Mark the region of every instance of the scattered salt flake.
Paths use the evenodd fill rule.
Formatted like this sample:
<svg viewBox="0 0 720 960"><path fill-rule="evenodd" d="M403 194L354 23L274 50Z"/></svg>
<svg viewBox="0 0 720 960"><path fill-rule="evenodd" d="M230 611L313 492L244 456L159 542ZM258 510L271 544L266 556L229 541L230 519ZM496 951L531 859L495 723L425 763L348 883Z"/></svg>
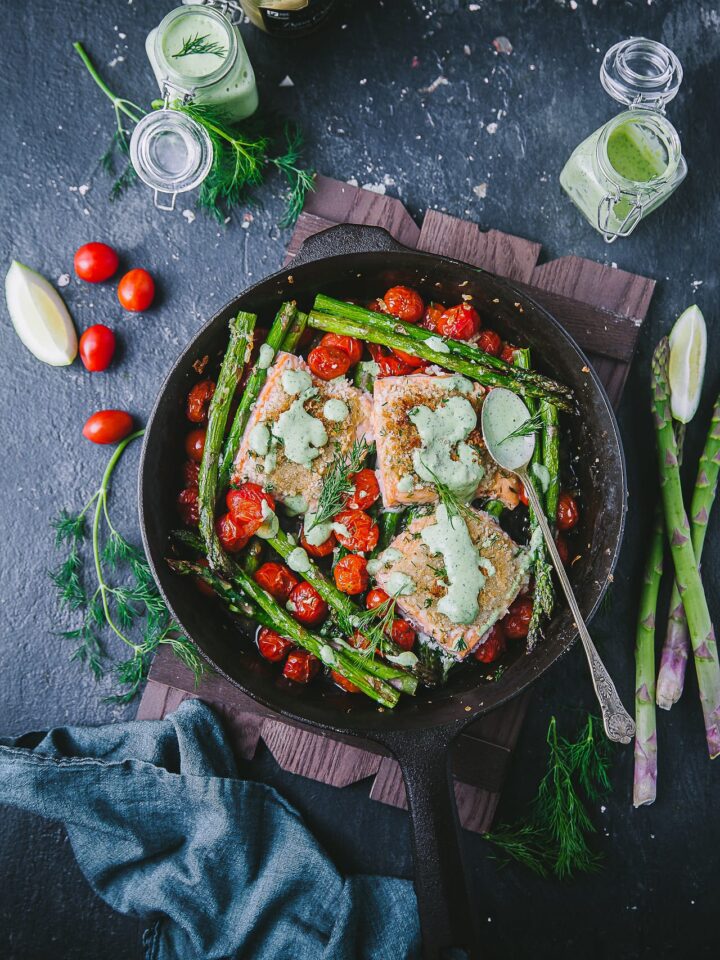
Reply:
<svg viewBox="0 0 720 960"><path fill-rule="evenodd" d="M59 276L56 282L58 287L65 287L69 284L71 279L69 274L66 273Z"/></svg>
<svg viewBox="0 0 720 960"><path fill-rule="evenodd" d="M366 85L367 83L367 78L363 78L359 81L360 85Z"/></svg>
<svg viewBox="0 0 720 960"><path fill-rule="evenodd" d="M378 194L384 195L386 192L386 187L384 183L367 183L362 185L362 189Z"/></svg>
<svg viewBox="0 0 720 960"><path fill-rule="evenodd" d="M286 75L283 80L279 83L279 87L283 87L285 88L290 87L294 87L294 83L289 75Z"/></svg>
<svg viewBox="0 0 720 960"><path fill-rule="evenodd" d="M471 54L471 50L470 45L466 44L463 47L463 51L466 56L470 56Z"/></svg>
<svg viewBox="0 0 720 960"><path fill-rule="evenodd" d="M189 209L185 209L182 211L182 215L188 223L192 223L195 221L196 217L195 213Z"/></svg>
<svg viewBox="0 0 720 960"><path fill-rule="evenodd" d="M601 805L600 807L600 811L601 813L605 813L607 808L606 807L605 805Z"/></svg>
<svg viewBox="0 0 720 960"><path fill-rule="evenodd" d="M127 38L127 34L123 32L119 32L118 35L119 39L124 40Z"/></svg>
<svg viewBox="0 0 720 960"><path fill-rule="evenodd" d="M487 194L488 184L485 182L483 182L473 187L473 193L480 199L484 199Z"/></svg>
<svg viewBox="0 0 720 960"><path fill-rule="evenodd" d="M83 184L78 187L78 191L80 195L84 197L90 189L90 185L88 184Z"/></svg>
<svg viewBox="0 0 720 960"><path fill-rule="evenodd" d="M486 129L489 134L495 134L498 128L498 124L496 122L492 122L487 124Z"/></svg>
<svg viewBox="0 0 720 960"><path fill-rule="evenodd" d="M494 49L499 53L507 54L508 55L512 53L513 48L509 39L504 36L498 36L492 41Z"/></svg>
<svg viewBox="0 0 720 960"><path fill-rule="evenodd" d="M703 280L695 280L691 282L691 286L695 289L696 289L701 286L704 282Z"/></svg>
<svg viewBox="0 0 720 960"><path fill-rule="evenodd" d="M529 67L530 71L535 71L536 69L536 68L535 64L530 64Z"/></svg>
<svg viewBox="0 0 720 960"><path fill-rule="evenodd" d="M569 5L571 10L576 10L578 6L577 0L569 0Z"/></svg>
<svg viewBox="0 0 720 960"><path fill-rule="evenodd" d="M445 76L440 75L427 87L420 89L420 92L430 94L434 93L439 87L445 85L449 85L449 81Z"/></svg>
<svg viewBox="0 0 720 960"><path fill-rule="evenodd" d="M124 62L125 57L121 55L116 56L118 57L113 58L108 64L109 67L113 68L119 63Z"/></svg>
<svg viewBox="0 0 720 960"><path fill-rule="evenodd" d="M253 222L254 218L253 214L249 212L245 212L243 215L243 220L249 222Z"/></svg>
<svg viewBox="0 0 720 960"><path fill-rule="evenodd" d="M475 3L470 3L467 9L471 12L476 12L480 10L481 8L479 4Z"/></svg>
<svg viewBox="0 0 720 960"><path fill-rule="evenodd" d="M241 226L241 229L248 230L250 226L250 223L246 221L243 221L240 226Z"/></svg>

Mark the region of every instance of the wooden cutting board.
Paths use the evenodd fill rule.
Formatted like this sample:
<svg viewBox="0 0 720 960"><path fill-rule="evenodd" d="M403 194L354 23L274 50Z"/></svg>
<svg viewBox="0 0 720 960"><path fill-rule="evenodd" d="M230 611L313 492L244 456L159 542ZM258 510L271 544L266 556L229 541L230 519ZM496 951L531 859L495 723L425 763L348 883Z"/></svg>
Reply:
<svg viewBox="0 0 720 960"><path fill-rule="evenodd" d="M590 357L615 407L619 402L655 284L653 280L571 255L540 264L541 244L493 229L484 232L475 224L430 209L419 227L399 200L321 176L315 192L308 197L289 244L286 262L290 262L308 236L342 222L382 226L407 247L449 256L506 277L549 309ZM405 808L405 789L397 763L374 745L339 739L284 721L246 696L222 677L208 676L196 690L191 672L176 660L167 648L159 649L137 713L138 719L160 719L189 697L199 697L218 711L225 723L239 758L251 759L261 738L283 770L341 788L370 777L371 799ZM531 695L529 690L509 703L474 722L457 741L452 757L458 813L463 827L480 833L489 830Z"/></svg>

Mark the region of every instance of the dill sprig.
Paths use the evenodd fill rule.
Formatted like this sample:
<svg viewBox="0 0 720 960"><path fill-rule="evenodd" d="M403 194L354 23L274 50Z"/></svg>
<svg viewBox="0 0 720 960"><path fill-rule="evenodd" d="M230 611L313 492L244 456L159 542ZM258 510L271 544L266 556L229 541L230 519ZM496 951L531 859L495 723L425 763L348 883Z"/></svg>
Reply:
<svg viewBox="0 0 720 960"><path fill-rule="evenodd" d="M526 822L501 827L485 836L507 856L524 864L543 876L552 873L560 878L571 877L574 873L595 871L600 865L600 857L591 849L588 839L595 829L585 804L586 799L594 803L609 793L610 744L604 736L600 721L589 714L585 725L575 742L558 736L556 718L551 718L546 738L549 749L547 769L532 803L530 815Z"/></svg>
<svg viewBox="0 0 720 960"><path fill-rule="evenodd" d="M396 611L396 597L390 597L375 608L364 610L352 618L352 623L342 624L343 629L349 634L356 630L367 640L367 644L358 649L359 654L370 657L374 656L378 649L382 652L391 629Z"/></svg>
<svg viewBox="0 0 720 960"><path fill-rule="evenodd" d="M333 518L340 510L347 495L353 491L352 475L360 470L371 449L370 445L363 439L354 442L348 454L344 455L339 451L335 453L332 463L324 478L322 491L319 498L316 510L312 514L312 521L308 530Z"/></svg>
<svg viewBox="0 0 720 960"><path fill-rule="evenodd" d="M514 430L499 441L499 445L504 443L512 439L524 437L528 436L542 429L544 423L542 414L537 413L527 419Z"/></svg>
<svg viewBox="0 0 720 960"><path fill-rule="evenodd" d="M194 54L208 54L223 58L227 56L227 49L215 41L211 41L208 34L200 35L199 33L187 38L183 38L181 49L172 55L173 58L180 58Z"/></svg>
<svg viewBox="0 0 720 960"><path fill-rule="evenodd" d="M202 661L194 646L179 630L157 589L144 554L124 538L112 524L108 509L110 478L125 448L145 431L138 431L119 444L108 463L100 486L78 514L70 514L65 509L53 523L56 548L68 544L68 555L50 576L57 589L60 604L82 614L81 625L60 634L76 644L71 659L87 665L97 680L104 675L107 656L103 634L108 628L131 649L130 657L115 664L116 679L124 689L108 699L124 704L133 699L147 675L152 657L160 644L168 644L183 663L192 669L198 680L202 672ZM88 546L92 556L92 574L85 568L82 546ZM126 573L126 582L114 583L108 578L110 574ZM91 530L87 526L86 515L94 507ZM100 542L105 529L105 543Z"/></svg>
<svg viewBox="0 0 720 960"><path fill-rule="evenodd" d="M307 193L315 189L316 171L301 167L301 155L303 144L303 136L296 123L287 123L284 128L284 135L286 143L285 153L269 159L280 170L288 182L289 190L286 202L286 211L280 222L281 227L293 226L302 211Z"/></svg>
<svg viewBox="0 0 720 960"><path fill-rule="evenodd" d="M436 473L423 462L420 461L422 466L430 475L432 484L436 488L440 502L445 506L449 517L459 516L466 520L475 518L472 510L468 504L458 497L454 491L438 477Z"/></svg>

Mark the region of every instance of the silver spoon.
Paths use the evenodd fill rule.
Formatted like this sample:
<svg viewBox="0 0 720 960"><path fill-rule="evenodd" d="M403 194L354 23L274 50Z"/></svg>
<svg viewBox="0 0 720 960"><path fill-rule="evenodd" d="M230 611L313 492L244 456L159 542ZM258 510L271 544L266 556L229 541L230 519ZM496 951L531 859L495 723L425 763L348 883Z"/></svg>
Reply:
<svg viewBox="0 0 720 960"><path fill-rule="evenodd" d="M536 439L534 432L521 436L508 437L530 418L530 412L521 398L509 390L502 388L493 388L484 400L481 417L482 433L488 452L499 466L514 473L522 480L528 499L537 519L572 613L586 653L594 687L600 706L606 733L610 740L629 744L635 733L635 723L625 709L591 638L581 613L542 507L527 469L534 451Z"/></svg>

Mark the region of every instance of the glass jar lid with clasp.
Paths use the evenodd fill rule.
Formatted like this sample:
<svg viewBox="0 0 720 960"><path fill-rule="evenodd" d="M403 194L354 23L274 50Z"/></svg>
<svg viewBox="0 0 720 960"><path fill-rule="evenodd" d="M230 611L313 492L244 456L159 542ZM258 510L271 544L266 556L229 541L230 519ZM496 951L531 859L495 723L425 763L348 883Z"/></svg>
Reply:
<svg viewBox="0 0 720 960"><path fill-rule="evenodd" d="M683 75L682 68L675 54L661 43L643 38L631 38L615 45L605 55L600 72L601 83L609 94L628 108L595 131L574 150L560 175L561 185L592 226L599 231L607 242L630 235L640 221L667 199L685 177L687 169L677 132L664 114L665 106L677 94Z"/></svg>

